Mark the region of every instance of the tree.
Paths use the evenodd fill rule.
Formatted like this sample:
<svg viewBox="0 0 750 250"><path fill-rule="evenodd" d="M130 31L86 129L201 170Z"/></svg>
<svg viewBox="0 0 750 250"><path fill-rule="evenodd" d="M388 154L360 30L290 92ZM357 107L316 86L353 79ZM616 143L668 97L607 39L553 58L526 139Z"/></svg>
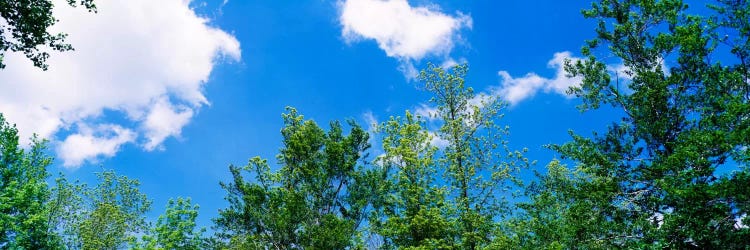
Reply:
<svg viewBox="0 0 750 250"><path fill-rule="evenodd" d="M435 183L435 176L438 171L435 162L435 155L437 148L431 144L432 137L424 127L420 117L415 117L407 111L404 118L392 118L379 128L384 133L383 144L384 155L379 159L387 177L382 183L385 188L376 195L384 197L385 204L379 208L383 211L375 214L370 223L384 239L384 248L394 247L401 249L446 249L458 247L455 244L457 237L455 227L455 221L452 217L455 209L446 199L446 188Z"/></svg>
<svg viewBox="0 0 750 250"><path fill-rule="evenodd" d="M598 248L602 246L584 246L581 241L576 241L575 237L577 228L583 228L585 224L591 222L590 218L595 217L587 203L577 203L574 195L583 193L575 192L579 184L586 180L579 172L571 171L557 160L554 160L548 164L546 173L535 172L537 180L526 186L525 194L528 200L515 204L519 210L512 218L502 222L503 226L500 236L495 239L493 247L499 249L567 249L575 247L588 248ZM588 199L593 195L587 195Z"/></svg>
<svg viewBox="0 0 750 250"><path fill-rule="evenodd" d="M138 190L139 182L122 175L117 175L113 170L106 170L96 174L100 182L94 188L88 189L83 193L85 205L84 206L83 217L79 223L73 225L82 249L118 249L127 243L132 234L145 231L148 225L145 220L145 213L150 209L151 201Z"/></svg>
<svg viewBox="0 0 750 250"><path fill-rule="evenodd" d="M155 226L150 233L144 236L142 242L132 242L130 246L134 249L186 249L190 250L195 249L202 249L203 240L202 235L205 231L204 227L195 232L196 222L195 223L198 213L198 205L192 205L190 198L185 199L181 198L169 200L165 213L159 216Z"/></svg>
<svg viewBox="0 0 750 250"><path fill-rule="evenodd" d="M468 69L467 65L456 65L449 71L431 64L417 78L424 83L426 90L434 94L431 101L437 108L436 118L443 121L437 136L449 142L439 162L447 168L446 179L450 186L457 207L460 225L459 231L461 243L464 249L477 249L489 243L496 228L496 220L510 212L502 195L511 195L506 191L518 181L514 174L530 163L524 158L522 152L510 150L504 137L508 134L508 127L501 128L495 123L501 116L500 111L504 104L498 100L496 96L474 94L473 89L465 86L464 81Z"/></svg>
<svg viewBox="0 0 750 250"><path fill-rule="evenodd" d="M241 167L229 166L234 181L220 184L228 193L226 199L231 206L219 211L220 215L215 221L220 237L226 240L231 248L245 249L250 248L297 249L303 248L320 249L342 249L356 245L361 222L366 219L367 209L373 196L370 177L374 176L366 168L365 160L369 134L353 122L349 123L350 133L345 136L340 122L331 122L330 129L327 133L311 120L306 120L292 108L287 108L288 113L283 115L284 127L281 131L283 138L283 146L277 158L281 166L273 173L267 161L258 157L251 158L247 166ZM246 181L243 173L254 175L255 182Z"/></svg>
<svg viewBox="0 0 750 250"><path fill-rule="evenodd" d="M26 57L32 61L35 66L45 70L47 69L46 59L49 58L49 53L39 46L45 46L56 51L63 51L74 50L71 45L65 43L66 34L62 33L54 34L49 34L48 29L57 22L52 12L54 5L51 0L4 0L0 2L0 17L2 17L2 21L0 21L0 70L6 66L3 62L3 57L6 51L19 52L24 53ZM66 0L69 5L74 7L80 4L90 11L97 11L93 0Z"/></svg>
<svg viewBox="0 0 750 250"><path fill-rule="evenodd" d="M581 98L583 111L596 109L603 105L610 105L622 111L623 117L608 127L606 132L588 137L574 135L571 142L551 147L565 158L576 162L578 171L585 176L573 191L572 208L587 208L583 222L570 224L569 236L577 246L592 248L616 248L735 249L750 245L750 230L740 222L747 222L749 199L748 145L750 141L750 88L749 84L750 26L750 3L746 1L719 1L711 7L716 13L707 17L687 13L687 5L678 0L648 1L629 1L601 0L592 4L592 8L583 12L585 17L598 19L597 38L588 41L582 52L587 59L565 64L570 76L581 78L581 84L572 88L570 92ZM610 72L602 58L617 57L627 69L624 73Z"/></svg>
<svg viewBox="0 0 750 250"><path fill-rule="evenodd" d="M28 150L19 147L18 130L7 122L0 113L0 248L15 249L54 249L59 248L59 239L49 227L49 211L47 205L47 201L50 196L50 191L45 180L48 176L47 168L53 160L45 154L46 142L33 137Z"/></svg>
<svg viewBox="0 0 750 250"><path fill-rule="evenodd" d="M55 184L51 190L51 196L47 202L49 211L49 229L52 230L60 236L61 244L65 249L80 249L82 248L79 236L79 227L86 213L84 196L87 191L86 185L78 183L77 181L72 183L66 179L64 175L60 174L55 180Z"/></svg>
<svg viewBox="0 0 750 250"><path fill-rule="evenodd" d="M100 181L96 188L90 189L78 183L71 183L62 175L56 179L53 188L49 189L46 179L49 175L47 168L52 162L52 158L46 155L46 142L33 137L28 151L19 147L17 129L6 122L0 114L0 192L0 248L10 249L115 249L122 246L129 234L146 228L144 213L149 209L150 201L136 189L139 183L124 176L118 176L112 171L105 171L97 174Z"/></svg>

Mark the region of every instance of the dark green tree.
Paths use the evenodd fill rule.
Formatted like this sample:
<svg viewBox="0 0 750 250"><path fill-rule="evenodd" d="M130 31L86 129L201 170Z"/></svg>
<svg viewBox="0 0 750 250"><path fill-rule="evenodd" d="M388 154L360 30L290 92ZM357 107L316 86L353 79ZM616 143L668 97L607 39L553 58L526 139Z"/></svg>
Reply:
<svg viewBox="0 0 750 250"><path fill-rule="evenodd" d="M502 222L503 228L499 236L494 240L492 248L497 249L567 249L580 246L580 242L575 241L575 230L584 224L593 222L588 218L594 217L585 203L576 203L576 195L585 195L590 198L592 196L577 191L577 186L585 179L577 172L571 171L557 160L554 160L548 164L546 173L535 172L537 180L526 186L525 195L529 200L515 204L521 212Z"/></svg>
<svg viewBox="0 0 750 250"><path fill-rule="evenodd" d="M620 110L624 117L608 126L606 132L588 137L573 135L572 142L551 147L567 159L575 161L581 178L569 195L563 190L553 191L573 199L569 204L568 219L565 248L605 248L742 249L750 244L750 229L738 222L747 222L750 175L748 171L748 145L750 141L750 88L748 63L750 24L750 3L746 1L718 1L710 7L716 11L710 16L689 14L687 5L678 0L643 1L600 0L592 4L592 8L583 12L584 16L598 20L597 37L589 41L583 49L585 60L567 63L566 69L572 76L581 78L581 84L570 91L582 100L581 109L585 111L608 105ZM619 58L627 71L616 73L608 71L606 58Z"/></svg>
<svg viewBox="0 0 750 250"><path fill-rule="evenodd" d="M33 137L29 148L25 150L19 146L19 140L17 128L9 124L0 113L0 248L7 249L56 249L60 247L59 238L49 226L50 214L47 203L50 196L50 192L46 179L49 175L46 168L51 164L52 158L46 155L46 142Z"/></svg>
<svg viewBox="0 0 750 250"><path fill-rule="evenodd" d="M229 166L234 180L220 185L228 192L226 199L231 206L219 211L220 215L215 221L219 236L228 242L228 248L243 249L342 249L358 245L358 230L366 216L374 188L369 186L374 181L366 179L373 177L364 161L369 144L369 134L353 122L348 123L351 128L348 135L343 135L343 126L338 122L331 122L329 132L324 131L313 120L305 120L292 108L288 108L288 113L283 115L284 125L282 130L283 146L277 158L281 166L277 171L272 171L267 161L257 157L252 158L247 166L241 167ZM255 181L245 181L244 173L254 177Z"/></svg>
<svg viewBox="0 0 750 250"><path fill-rule="evenodd" d="M70 44L65 43L66 34L62 33L54 34L49 33L48 29L57 22L52 12L54 5L51 0L2 0L0 3L0 36L0 70L6 66L3 62L3 57L6 51L19 52L23 53L33 62L35 66L46 70L48 66L45 62L49 55L44 46L55 51L66 51L74 49ZM69 5L74 7L78 5L83 6L90 11L97 11L93 0L66 0Z"/></svg>

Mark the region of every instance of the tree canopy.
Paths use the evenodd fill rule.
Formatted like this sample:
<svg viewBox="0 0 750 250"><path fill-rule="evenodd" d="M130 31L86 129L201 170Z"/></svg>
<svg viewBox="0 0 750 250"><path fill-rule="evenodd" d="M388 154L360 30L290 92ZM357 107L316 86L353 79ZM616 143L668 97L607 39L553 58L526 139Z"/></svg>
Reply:
<svg viewBox="0 0 750 250"><path fill-rule="evenodd" d="M370 178L378 177L365 167L366 151L370 146L368 133L352 121L348 124L351 128L348 135L343 134L343 125L339 122L331 122L329 132L324 131L313 120L306 120L291 107L283 116L284 126L281 131L284 145L276 158L282 166L276 171L272 171L268 161L257 157L250 159L249 164L243 167L229 166L234 181L220 184L228 193L226 200L231 204L228 208L220 210L220 215L215 221L220 237L225 239L230 248L321 249L341 249L358 245L358 231L366 217L375 181ZM243 174L252 175L255 181L246 181Z"/></svg>
<svg viewBox="0 0 750 250"><path fill-rule="evenodd" d="M537 242L550 246L597 248L664 248L735 249L747 246L749 229L745 226L748 203L748 149L750 130L750 90L748 78L748 31L750 3L743 1L719 1L710 7L716 14L709 16L700 16L688 13L686 4L681 1L596 1L590 9L583 11L584 16L598 20L597 37L589 41L582 51L587 58L580 61L568 61L566 68L570 75L581 79L581 84L569 90L582 100L581 110L588 111L607 104L623 111L624 117L608 126L604 133L595 133L589 137L573 134L571 142L550 147L575 164L575 175L559 170L556 164L550 166L550 175L541 181L531 197L532 202L523 206L530 221L546 221L547 212L557 210L564 227L556 233L556 237ZM620 59L627 70L619 74L608 71L604 58L612 55ZM533 225L520 234L523 238L547 235L547 230ZM557 175L569 176L573 180L561 180ZM720 168L733 169L727 173L719 172Z"/></svg>

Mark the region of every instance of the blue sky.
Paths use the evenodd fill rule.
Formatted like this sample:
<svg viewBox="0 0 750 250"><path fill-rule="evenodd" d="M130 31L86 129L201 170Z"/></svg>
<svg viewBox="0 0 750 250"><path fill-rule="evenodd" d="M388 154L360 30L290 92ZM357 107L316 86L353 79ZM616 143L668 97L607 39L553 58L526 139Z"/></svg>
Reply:
<svg viewBox="0 0 750 250"><path fill-rule="evenodd" d="M67 32L76 51L52 55L47 73L34 68L22 55L7 55L7 68L0 72L0 109L12 123L17 123L24 138L36 133L50 139L50 151L57 158L51 170L93 184L93 173L107 167L142 182L141 190L154 200L150 219L159 216L170 197L190 197L201 206L199 224L208 226L218 209L226 206L218 181L229 180L228 164L243 165L255 155L273 159L281 145L279 131L282 124L280 116L286 106L296 107L301 113L325 126L330 120L352 118L366 125L371 117L379 121L424 107L430 96L419 89L411 74L431 62L440 65L451 61L469 63L467 83L477 91L492 94L512 103L501 123L511 127L510 143L515 148L529 147L528 158L540 161L535 167L540 169L556 155L542 145L567 141L569 129L585 135L601 129L618 116L607 109L582 114L574 107L579 103L561 92L576 80L564 78L558 63L564 58L575 59L585 40L593 37L594 21L583 19L579 11L589 6L589 1L533 1L357 0L265 1L100 0L98 15L66 7L59 0L56 12L61 21L53 29Z"/></svg>

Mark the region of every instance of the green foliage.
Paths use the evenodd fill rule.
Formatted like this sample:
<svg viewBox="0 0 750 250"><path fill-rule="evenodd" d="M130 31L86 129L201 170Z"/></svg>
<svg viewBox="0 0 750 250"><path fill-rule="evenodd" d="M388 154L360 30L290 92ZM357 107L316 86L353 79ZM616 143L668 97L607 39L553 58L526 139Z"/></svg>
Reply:
<svg viewBox="0 0 750 250"><path fill-rule="evenodd" d="M450 186L452 200L455 204L458 213L460 241L463 249L476 249L486 246L491 240L498 219L510 212L504 197L511 195L508 191L518 181L515 174L530 164L521 152L509 149L505 137L508 133L508 127L502 128L495 123L502 116L500 112L504 105L496 96L476 95L470 87L466 87L464 79L468 70L467 65L458 65L447 71L431 64L419 74L419 80L425 83L426 90L433 93L432 103L438 107L436 117L443 121L438 134L443 139L449 141L438 163L446 168L446 180Z"/></svg>
<svg viewBox="0 0 750 250"><path fill-rule="evenodd" d="M195 232L196 223L195 221L198 215L198 205L192 205L190 198L184 199L179 197L177 200L169 199L165 213L160 216L151 232L143 237L143 242L131 242L131 248L136 249L202 249L203 240L202 235L205 231L204 227Z"/></svg>
<svg viewBox="0 0 750 250"><path fill-rule="evenodd" d="M77 248L86 249L119 249L127 243L131 235L137 233L146 231L148 225L145 220L145 213L150 209L151 201L138 190L139 182L122 175L117 175L112 169L97 173L99 182L94 188L86 189L82 192L83 202L80 221L71 225L74 228L66 229L76 232Z"/></svg>
<svg viewBox="0 0 750 250"><path fill-rule="evenodd" d="M46 168L51 164L52 158L46 155L44 142L33 138L28 151L18 147L17 129L6 122L0 114L0 248L7 249L116 249L122 247L129 234L134 233L147 227L143 214L149 209L150 203L137 189L139 183L124 176L118 176L112 171L106 171L97 174L100 183L92 189L77 183L71 183L62 176L57 178L53 187L49 189L46 179L49 175Z"/></svg>
<svg viewBox="0 0 750 250"><path fill-rule="evenodd" d="M392 118L381 126L380 130L384 133L383 146L385 153L379 159L387 177L382 183L383 188L377 195L383 197L384 204L378 209L379 213L373 214L370 223L377 233L384 238L383 248L417 249L447 249L456 248L455 243L457 237L455 227L456 222L452 217L455 209L446 199L446 188L435 183L435 176L438 170L435 164L435 155L437 148L430 144L432 137L424 127L420 118L416 118L407 111L404 118Z"/></svg>
<svg viewBox="0 0 750 250"><path fill-rule="evenodd" d="M57 178L52 189L52 194L49 200L50 226L60 237L62 245L67 249L118 249L125 246L134 234L147 231L148 225L145 220L145 213L150 209L151 201L138 190L139 182L122 175L118 175L112 170L105 170L96 174L99 182L93 188L77 182L71 183L63 175Z"/></svg>
<svg viewBox="0 0 750 250"><path fill-rule="evenodd" d="M494 243L502 248L539 249L566 249L574 246L583 247L585 242L577 241L575 236L578 228L589 226L600 226L592 223L591 219L595 217L588 203L576 203L577 195L588 195L578 192L578 185L587 178L579 172L571 172L565 165L561 165L558 160L554 160L548 164L546 173L535 173L538 180L526 187L525 194L529 201L517 203L517 207L524 213L503 222L504 236L498 238ZM601 248L605 246L589 246L593 248Z"/></svg>
<svg viewBox="0 0 750 250"><path fill-rule="evenodd" d="M81 244L79 237L79 230L78 226L82 221L86 212L84 209L84 196L87 191L86 186L77 182L70 183L62 174L55 180L55 184L51 190L51 196L48 201L50 214L49 219L50 228L55 230L61 238L62 244L66 249L81 249Z"/></svg>
<svg viewBox="0 0 750 250"><path fill-rule="evenodd" d="M749 43L750 5L747 1L720 1L712 6L716 14L708 17L687 14L687 5L677 0L649 1L625 1L601 0L583 12L584 16L598 20L597 35L583 50L586 60L566 63L566 68L570 75L582 79L581 85L569 91L582 99L581 110L597 109L604 103L622 110L624 118L609 126L603 134L595 134L590 138L574 135L571 142L551 147L564 157L575 161L580 178L561 186L545 180L556 179L554 170L541 182L543 192L534 193L531 204L522 207L531 220L517 235L534 238L532 246L552 246L551 238L566 248L610 248L739 249L750 245L750 229L738 224L748 212L748 148L750 133ZM542 211L553 211L562 206L559 215L564 228L552 236L535 224L548 218ZM603 52L603 58L614 56L620 59L627 70L624 75L613 75L596 55ZM720 174L719 168L732 169L730 173ZM545 194L556 199L545 199Z"/></svg>
<svg viewBox="0 0 750 250"><path fill-rule="evenodd" d="M45 179L48 177L47 168L53 160L45 154L45 142L34 137L28 151L19 147L19 139L17 129L6 122L4 118L0 113L0 248L9 249L55 249L59 247L59 239L49 226L50 216L47 201L50 196L50 191Z"/></svg>
<svg viewBox="0 0 750 250"><path fill-rule="evenodd" d="M321 249L342 249L355 244L361 222L365 219L374 188L369 186L376 181L366 179L374 176L364 165L365 152L370 146L368 133L351 121L349 135L343 135L343 126L338 122L331 122L330 129L327 133L311 120L305 120L292 108L288 108L288 113L283 115L284 127L281 131L284 146L277 158L282 167L277 171L272 171L267 161L258 157L251 158L247 166L241 167L229 166L234 181L220 184L228 193L226 199L231 206L220 210L220 216L215 221L220 237L228 243L227 247L235 249L252 248L298 249L302 248ZM245 181L244 173L254 175L255 182Z"/></svg>
<svg viewBox="0 0 750 250"><path fill-rule="evenodd" d="M74 49L70 44L65 43L66 34L62 33L54 34L49 34L48 29L58 21L52 14L53 4L51 0L4 0L0 2L0 17L3 19L0 22L0 69L4 68L3 57L6 51L19 52L23 53L33 62L36 67L46 70L48 65L45 63L50 54L44 50L39 47L44 46L56 51L66 51ZM68 5L75 7L80 4L90 11L97 11L93 0L67 0Z"/></svg>

